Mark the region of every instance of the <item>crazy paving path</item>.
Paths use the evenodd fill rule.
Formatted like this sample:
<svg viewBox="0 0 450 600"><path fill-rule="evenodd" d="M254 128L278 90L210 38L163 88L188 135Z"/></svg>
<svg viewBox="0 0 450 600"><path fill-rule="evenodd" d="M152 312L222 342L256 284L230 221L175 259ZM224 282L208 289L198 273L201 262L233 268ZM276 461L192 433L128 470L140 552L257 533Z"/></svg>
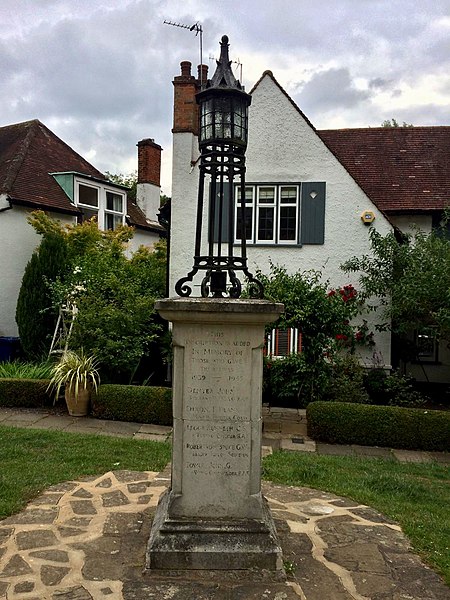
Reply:
<svg viewBox="0 0 450 600"><path fill-rule="evenodd" d="M143 573L144 557L152 519L159 497L171 479L167 468L163 473L120 471L110 472L98 477L54 485L29 504L25 510L0 522L0 597L9 600L144 600L381 600L450 600L450 592L438 576L411 553L408 542L397 525L370 508L330 494L308 489L264 484L264 494L269 500L279 535L288 579L264 573L222 572L194 573L187 577L179 573Z"/></svg>

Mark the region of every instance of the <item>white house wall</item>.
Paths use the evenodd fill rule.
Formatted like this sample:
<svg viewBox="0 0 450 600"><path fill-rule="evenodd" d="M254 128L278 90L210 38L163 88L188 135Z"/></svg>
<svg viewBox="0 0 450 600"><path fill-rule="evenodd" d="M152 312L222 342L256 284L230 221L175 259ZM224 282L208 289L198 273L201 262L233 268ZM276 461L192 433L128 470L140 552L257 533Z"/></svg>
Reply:
<svg viewBox="0 0 450 600"><path fill-rule="evenodd" d="M154 245L160 238L159 234L153 232L136 229L135 230L133 237L128 243L126 255L131 256L142 245L150 249L153 249Z"/></svg>
<svg viewBox="0 0 450 600"><path fill-rule="evenodd" d="M29 261L33 252L40 244L42 237L35 232L32 226L28 224L27 219L31 211L15 205L12 209L0 212L0 238L1 242L0 265L1 282L0 287L0 337L18 337L18 331L15 316L17 301L25 268ZM129 241L127 254L131 255L142 245L153 248L155 242L159 240L159 234L147 231L135 230L133 238ZM76 221L74 217L48 212L49 216L65 224L74 224Z"/></svg>
<svg viewBox="0 0 450 600"><path fill-rule="evenodd" d="M248 246L249 268L254 271L258 266L263 272L269 272L269 261L286 266L289 271L322 270L331 287L352 283L357 287L357 275L344 275L339 266L350 257L370 253L368 227L363 224L360 217L363 211L370 210L375 213L374 227L383 235L392 229L390 224L372 203L307 122L271 78L266 75L254 90L249 115L249 141L246 156L247 173L246 180L253 183L326 182L325 241L324 245L284 246L278 245ZM197 199L198 167L192 171L191 162L193 157L192 144L197 139L190 133L174 134L170 282L173 296L175 282L191 269L194 246L195 214ZM390 334L377 334L377 352L382 362L390 363ZM370 364L372 356L366 355L364 360ZM369 314L367 320L371 324L373 317Z"/></svg>
<svg viewBox="0 0 450 600"><path fill-rule="evenodd" d="M414 235L415 230L419 228L422 232L427 234L431 232L432 228L432 217L429 215L394 215L390 216L391 223L401 230L404 234Z"/></svg>
<svg viewBox="0 0 450 600"><path fill-rule="evenodd" d="M179 278L184 277L192 267L194 250L197 197L199 173L198 167L192 168L192 161L197 159L193 149L198 139L192 133L179 133L173 135L173 153L171 219L170 278L170 295L175 295L174 287Z"/></svg>
<svg viewBox="0 0 450 600"><path fill-rule="evenodd" d="M138 183L136 191L136 202L146 217L154 221L157 220L157 216L160 206L160 199L161 191L160 187L150 183Z"/></svg>
<svg viewBox="0 0 450 600"><path fill-rule="evenodd" d="M30 259L35 248L40 244L41 238L27 222L27 218L31 212L22 207L15 206L11 209L0 213L0 238L1 242L0 267L1 280L0 287L0 336L17 337L18 333L17 325L15 321L15 314L18 296L25 268ZM64 223L72 223L74 218L52 213L48 213L51 217L59 220Z"/></svg>

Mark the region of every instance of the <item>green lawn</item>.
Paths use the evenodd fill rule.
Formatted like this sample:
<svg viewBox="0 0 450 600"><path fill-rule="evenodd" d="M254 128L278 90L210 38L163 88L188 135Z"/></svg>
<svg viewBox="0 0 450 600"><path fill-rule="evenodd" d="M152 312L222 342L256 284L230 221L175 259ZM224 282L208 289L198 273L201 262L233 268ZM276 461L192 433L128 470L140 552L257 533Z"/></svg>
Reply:
<svg viewBox="0 0 450 600"><path fill-rule="evenodd" d="M398 522L424 560L444 576L450 586L450 468L435 464L408 464L372 459L312 455L304 453L276 452L264 460L264 477L276 483L312 487L345 496L371 506ZM127 469L161 471L170 459L170 445L162 443L92 435L73 434L51 431L0 427L0 519L21 510L30 499L52 484L88 475L101 474L109 470Z"/></svg>
<svg viewBox="0 0 450 600"><path fill-rule="evenodd" d="M41 430L22 429L0 426L0 519L22 509L28 501L52 484L88 475L101 474L110 470L118 470L122 469L159 471L163 469L170 459L170 444L121 438Z"/></svg>
<svg viewBox="0 0 450 600"><path fill-rule="evenodd" d="M264 478L276 483L316 488L350 498L374 508L398 522L412 543L415 549L430 566L443 575L448 585L450 585L450 468L435 463L424 464L400 463L386 460L331 456L321 456L304 453L276 452L264 460Z"/></svg>

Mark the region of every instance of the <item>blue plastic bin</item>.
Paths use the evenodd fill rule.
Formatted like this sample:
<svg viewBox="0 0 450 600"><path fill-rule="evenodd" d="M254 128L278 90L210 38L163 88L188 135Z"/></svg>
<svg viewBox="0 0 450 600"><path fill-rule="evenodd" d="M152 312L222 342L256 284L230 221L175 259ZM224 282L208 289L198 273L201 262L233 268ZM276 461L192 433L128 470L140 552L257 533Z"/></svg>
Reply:
<svg viewBox="0 0 450 600"><path fill-rule="evenodd" d="M13 360L18 356L20 348L20 339L17 337L0 337L0 362L7 362Z"/></svg>

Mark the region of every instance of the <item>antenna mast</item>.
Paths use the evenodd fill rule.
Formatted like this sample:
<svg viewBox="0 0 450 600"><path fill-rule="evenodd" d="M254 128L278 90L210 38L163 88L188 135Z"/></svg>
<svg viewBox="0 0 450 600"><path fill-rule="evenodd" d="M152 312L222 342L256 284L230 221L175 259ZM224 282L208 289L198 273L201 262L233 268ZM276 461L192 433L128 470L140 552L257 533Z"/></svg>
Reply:
<svg viewBox="0 0 450 600"><path fill-rule="evenodd" d="M241 63L239 58L235 61L231 61L232 64L236 64L240 74L238 79L242 84L242 67L243 69L242 63ZM208 55L210 56L208 57L210 61L214 61L214 59L217 63L217 59L212 55Z"/></svg>
<svg viewBox="0 0 450 600"><path fill-rule="evenodd" d="M203 33L202 25L197 22L191 26L179 23L172 22L170 21L164 20L164 24L170 25L172 26L186 29L190 31L195 31L196 36L199 35L200 57L200 65L204 64L203 63L203 39L202 41ZM202 79L203 75L203 71L204 70L200 69L200 86L203 87L203 83Z"/></svg>

